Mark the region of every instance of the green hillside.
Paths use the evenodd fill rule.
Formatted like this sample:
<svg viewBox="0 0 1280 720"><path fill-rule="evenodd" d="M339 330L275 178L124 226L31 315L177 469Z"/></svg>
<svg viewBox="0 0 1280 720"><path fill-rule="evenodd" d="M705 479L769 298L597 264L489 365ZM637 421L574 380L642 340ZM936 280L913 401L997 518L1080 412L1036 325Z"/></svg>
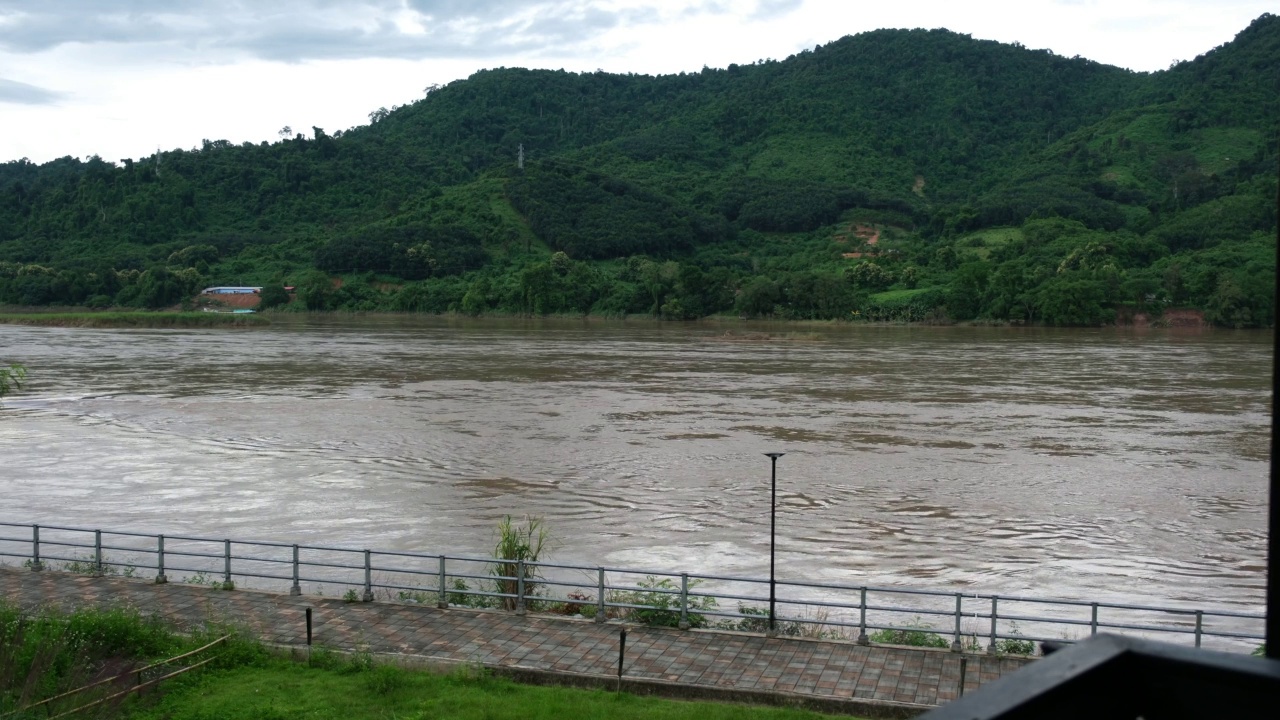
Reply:
<svg viewBox="0 0 1280 720"><path fill-rule="evenodd" d="M646 314L681 320L719 313L786 318L956 321L969 319L1093 326L1140 312L1156 318L1168 307L1197 309L1223 326L1272 326L1280 67L1280 18L1265 14L1225 45L1159 73L1140 73L938 30L884 30L848 37L782 60L662 77L516 69L487 70L437 89L411 105L373 112L370 125L331 133L319 128L271 143L235 145L219 140L114 165L96 158L0 164L0 304L168 307L209 284L298 284L297 309L455 312Z"/></svg>

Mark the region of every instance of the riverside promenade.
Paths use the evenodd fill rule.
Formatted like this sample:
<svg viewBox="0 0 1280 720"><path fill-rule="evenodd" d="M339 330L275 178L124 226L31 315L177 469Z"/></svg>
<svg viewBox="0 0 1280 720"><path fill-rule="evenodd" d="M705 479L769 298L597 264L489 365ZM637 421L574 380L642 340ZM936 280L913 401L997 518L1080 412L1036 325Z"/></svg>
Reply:
<svg viewBox="0 0 1280 720"><path fill-rule="evenodd" d="M616 688L621 625L551 616L456 608L445 609L392 602L347 603L340 599L240 589L225 591L204 586L175 583L156 585L150 580L0 567L0 597L27 610L124 607L158 617L179 630L214 624L239 628L266 642L301 652L306 646L305 610L313 610L313 644L335 650L385 654L402 663L445 668L452 665L477 665L523 681ZM861 646L851 642L789 638L713 630L681 630L628 625L622 688L631 692L811 707L816 710L880 717L908 717L958 697L963 659L966 693L1034 660L891 646Z"/></svg>

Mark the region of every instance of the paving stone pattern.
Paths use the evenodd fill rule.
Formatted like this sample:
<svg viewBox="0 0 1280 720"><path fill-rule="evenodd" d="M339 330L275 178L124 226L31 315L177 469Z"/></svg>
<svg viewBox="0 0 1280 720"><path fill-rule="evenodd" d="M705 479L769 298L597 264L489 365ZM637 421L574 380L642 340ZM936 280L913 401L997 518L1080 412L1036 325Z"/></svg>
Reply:
<svg viewBox="0 0 1280 720"><path fill-rule="evenodd" d="M616 675L620 626L565 618L465 609L447 609L387 602L347 603L338 599L237 589L229 591L178 583L156 585L148 580L0 567L0 594L25 608L128 607L159 616L177 628L192 628L211 623L240 627L267 641L283 645L305 646L305 608L313 608L313 642L331 648L418 656L424 660L600 676ZM962 654L944 651L882 646L864 647L851 642L767 637L744 633L628 626L625 672L626 678L662 681L683 685L924 705L942 704L957 697ZM1030 659L967 654L966 692L1024 666Z"/></svg>

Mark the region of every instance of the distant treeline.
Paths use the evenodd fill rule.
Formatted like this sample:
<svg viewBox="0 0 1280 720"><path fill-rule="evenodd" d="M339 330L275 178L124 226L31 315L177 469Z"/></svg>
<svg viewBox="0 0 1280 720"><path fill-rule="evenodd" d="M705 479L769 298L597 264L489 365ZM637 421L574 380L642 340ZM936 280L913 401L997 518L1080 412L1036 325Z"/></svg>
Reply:
<svg viewBox="0 0 1280 720"><path fill-rule="evenodd" d="M1264 14L1228 44L1162 72L1144 74L938 30L880 31L845 38L783 60L661 77L498 68L447 85L404 107L374 110L369 125L340 132L282 130L279 142L235 145L219 140L121 163L65 158L41 165L19 160L0 165L0 304L154 308L179 306L206 284L298 285L298 309L451 312L649 314L678 320L722 312L755 317L951 321L968 319L1084 326L1112 322L1120 314L1189 306L1224 327L1272 325L1280 74L1280 18Z"/></svg>

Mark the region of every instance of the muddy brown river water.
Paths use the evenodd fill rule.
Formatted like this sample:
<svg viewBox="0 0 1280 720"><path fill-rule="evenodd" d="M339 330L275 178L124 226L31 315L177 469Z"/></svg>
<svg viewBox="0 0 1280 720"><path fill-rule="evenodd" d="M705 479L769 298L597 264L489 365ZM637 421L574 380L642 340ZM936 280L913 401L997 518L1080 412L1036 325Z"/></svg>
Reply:
<svg viewBox="0 0 1280 720"><path fill-rule="evenodd" d="M1270 335L1265 333L985 328L850 327L341 317L281 319L259 330L99 330L0 326L0 361L21 361L31 370L29 390L6 400L0 414L0 520L461 554L489 552L502 514L542 516L556 539L553 561L760 576L769 568L769 450L787 453L778 464L778 572L791 579L1149 603L1193 601L1260 612L1264 598Z"/></svg>

